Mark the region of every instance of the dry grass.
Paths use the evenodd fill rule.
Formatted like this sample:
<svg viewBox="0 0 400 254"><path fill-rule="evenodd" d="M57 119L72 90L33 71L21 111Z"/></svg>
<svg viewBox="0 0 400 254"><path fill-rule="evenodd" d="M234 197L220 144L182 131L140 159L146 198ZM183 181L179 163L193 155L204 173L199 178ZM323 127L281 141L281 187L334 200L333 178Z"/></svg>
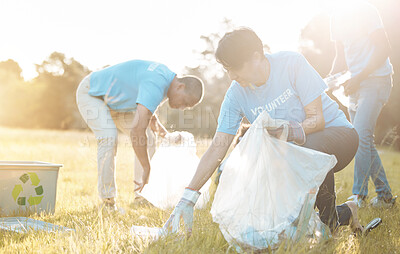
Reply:
<svg viewBox="0 0 400 254"><path fill-rule="evenodd" d="M120 204L126 211L125 215L109 215L98 211L96 156L96 145L92 134L88 132L7 129L0 127L0 160L37 160L65 164L60 171L58 182L56 211L54 215L32 215L33 218L76 229L76 233L44 233L32 232L23 234L0 232L0 253L58 253L62 252L97 253L109 252L148 253L234 253L233 249L229 247L207 210L195 211L194 231L192 238L180 240L172 237L152 243L133 240L129 233L130 225L162 226L169 216L170 211L163 211L145 206L138 206L133 204L133 151L127 138L120 139L117 161L117 180ZM302 243L286 248L280 248L277 253L400 253L400 216L399 205L389 210L377 210L368 207L360 211L361 222L365 224L371 219L378 216L383 219L383 224L367 237L359 238L351 236L348 228L343 228L335 238L316 245ZM393 192L400 194L400 154L393 151L384 150L381 155ZM353 178L352 165L350 165L336 176L337 197L340 204L350 195ZM198 155L203 154L207 146L201 145L198 149ZM370 190L374 191L370 183ZM371 192L371 198L375 195Z"/></svg>

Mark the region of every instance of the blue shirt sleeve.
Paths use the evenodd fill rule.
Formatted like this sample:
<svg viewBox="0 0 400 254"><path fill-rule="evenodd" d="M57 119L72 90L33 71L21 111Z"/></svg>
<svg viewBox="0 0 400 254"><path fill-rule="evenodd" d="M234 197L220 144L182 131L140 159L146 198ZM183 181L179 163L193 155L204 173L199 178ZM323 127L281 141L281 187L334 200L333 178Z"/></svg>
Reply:
<svg viewBox="0 0 400 254"><path fill-rule="evenodd" d="M136 104L141 104L151 111L154 114L155 111L164 98L164 89L162 89L166 86L163 84L167 81L166 80L162 78L157 78L159 79L146 80L142 81L139 86L138 96L137 97Z"/></svg>
<svg viewBox="0 0 400 254"><path fill-rule="evenodd" d="M243 117L241 113L241 110L239 104L232 94L231 95L230 90L228 90L222 103L219 116L218 119L218 123L217 132L221 132L233 135L236 135L238 128L239 130L240 123Z"/></svg>
<svg viewBox="0 0 400 254"><path fill-rule="evenodd" d="M327 87L326 83L323 80L316 70L309 64L305 57L300 54L298 54L293 62L294 63L292 71L290 73L292 81L294 88L298 94L300 100L304 107L316 99L322 94L323 94Z"/></svg>

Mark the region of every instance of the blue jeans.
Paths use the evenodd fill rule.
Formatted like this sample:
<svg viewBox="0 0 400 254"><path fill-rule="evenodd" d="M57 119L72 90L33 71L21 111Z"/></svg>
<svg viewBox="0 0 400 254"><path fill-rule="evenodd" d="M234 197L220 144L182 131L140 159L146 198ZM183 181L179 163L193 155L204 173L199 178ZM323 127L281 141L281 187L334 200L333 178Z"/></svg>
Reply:
<svg viewBox="0 0 400 254"><path fill-rule="evenodd" d="M358 91L350 96L350 101L356 103L353 108L350 104L349 111L351 121L359 136L359 146L355 158L353 193L366 196L368 193L368 183L370 176L374 184L378 197L388 198L392 197L391 191L382 163L374 144L374 131L377 120L382 108L388 100L392 86L392 79L390 74L388 76L369 78L363 81Z"/></svg>

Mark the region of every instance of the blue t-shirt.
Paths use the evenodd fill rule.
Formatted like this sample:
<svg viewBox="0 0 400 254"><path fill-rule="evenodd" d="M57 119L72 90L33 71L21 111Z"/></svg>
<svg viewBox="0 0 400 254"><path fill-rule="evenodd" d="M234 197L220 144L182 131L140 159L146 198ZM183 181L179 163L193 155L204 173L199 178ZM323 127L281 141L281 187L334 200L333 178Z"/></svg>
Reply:
<svg viewBox="0 0 400 254"><path fill-rule="evenodd" d="M153 113L157 108L166 96L169 87L176 74L168 69L165 65L154 62L141 60L132 60L126 62L120 63L92 73L90 77L90 86L89 95L94 96L101 96L109 107L114 110L120 112L135 111L139 102Z"/></svg>
<svg viewBox="0 0 400 254"><path fill-rule="evenodd" d="M273 54L265 54L268 60L271 68L269 77L266 83L258 87L242 87L235 81L233 81L224 98L219 115L217 131L229 134L235 135L239 127L242 118L246 117L250 123L253 123L259 114L266 110L272 118L303 122L306 118L304 107L316 99L321 95L323 114L325 121L325 127L342 126L353 128L343 112L339 108L338 104L335 102L324 92L327 86L320 76L301 54L294 52L280 52Z"/></svg>
<svg viewBox="0 0 400 254"><path fill-rule="evenodd" d="M377 9L366 1L354 0L345 4L336 6L331 16L331 21L330 25L331 37L332 41L339 41L343 42L346 63L350 72L353 77L357 75L363 71L369 63L373 54L376 49L375 43L372 41L371 36L376 30L384 28L383 23ZM383 64L372 72L368 77L376 77L389 75L393 73L393 68L388 56Z"/></svg>

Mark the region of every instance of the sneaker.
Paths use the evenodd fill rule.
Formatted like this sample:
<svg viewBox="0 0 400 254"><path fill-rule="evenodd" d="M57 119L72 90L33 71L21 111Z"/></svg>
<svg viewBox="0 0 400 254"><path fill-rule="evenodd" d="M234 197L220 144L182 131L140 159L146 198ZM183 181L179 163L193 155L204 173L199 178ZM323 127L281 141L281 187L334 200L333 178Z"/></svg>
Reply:
<svg viewBox="0 0 400 254"><path fill-rule="evenodd" d="M353 201L357 204L357 206L360 208L366 207L367 203L366 200L366 196L362 195L355 194L351 196L346 200Z"/></svg>
<svg viewBox="0 0 400 254"><path fill-rule="evenodd" d="M118 210L116 205L115 200L114 198L105 198L100 206L101 209L109 212L113 212Z"/></svg>
<svg viewBox="0 0 400 254"><path fill-rule="evenodd" d="M124 208L117 206L115 201L114 198L105 198L107 199L103 199L103 201L99 208L104 212L111 214L119 214L123 215L126 213Z"/></svg>
<svg viewBox="0 0 400 254"><path fill-rule="evenodd" d="M389 198L379 197L377 196L372 199L371 202L370 201L372 207L377 208L390 208L394 205L397 198L397 196Z"/></svg>

